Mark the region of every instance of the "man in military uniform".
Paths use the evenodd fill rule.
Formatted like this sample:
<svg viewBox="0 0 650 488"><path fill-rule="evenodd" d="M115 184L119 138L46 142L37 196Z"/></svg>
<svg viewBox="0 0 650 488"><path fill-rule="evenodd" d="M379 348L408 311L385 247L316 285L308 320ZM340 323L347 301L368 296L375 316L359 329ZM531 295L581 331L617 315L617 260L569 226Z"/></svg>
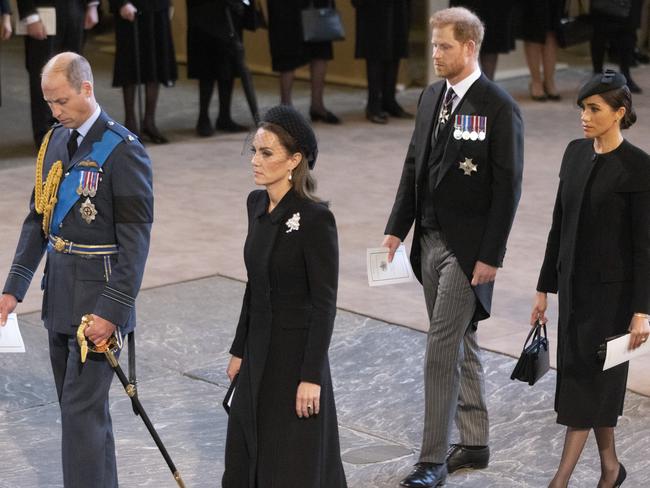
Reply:
<svg viewBox="0 0 650 488"><path fill-rule="evenodd" d="M24 297L43 254L48 253L42 285L44 292L42 316L48 332L51 362L61 410L63 475L65 488L113 488L118 486L113 436L107 396L114 372L101 354L91 354L88 361L82 364L75 334L83 315L90 314L91 326L86 329L87 338L99 345L114 334L123 337L135 328L135 299L140 287L149 245L153 211L152 174L150 161L142 145L131 133L110 118L98 105L94 97L92 71L86 59L74 53L66 52L53 57L44 68L42 78L43 95L58 122L44 138L37 163L36 182L29 213L24 222L16 252L0 301L0 323L5 324L8 315Z"/></svg>

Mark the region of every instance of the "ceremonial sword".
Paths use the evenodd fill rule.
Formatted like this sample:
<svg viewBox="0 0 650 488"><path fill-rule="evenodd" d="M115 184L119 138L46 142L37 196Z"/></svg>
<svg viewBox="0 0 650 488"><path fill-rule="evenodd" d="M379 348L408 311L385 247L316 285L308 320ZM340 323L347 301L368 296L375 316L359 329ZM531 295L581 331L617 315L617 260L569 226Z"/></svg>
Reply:
<svg viewBox="0 0 650 488"><path fill-rule="evenodd" d="M166 462L175 480L180 488L186 488L179 472L175 466L168 452L149 418L141 404L137 395L137 389L135 384L131 383L124 373L114 353L119 349L117 338L114 334L106 341L102 344L98 346L89 341L85 335L85 329L92 324L92 318L88 315L84 315L77 331L77 340L81 349L81 362L85 363L88 352L103 353L119 379L131 400L133 409L136 415L140 416L154 441Z"/></svg>

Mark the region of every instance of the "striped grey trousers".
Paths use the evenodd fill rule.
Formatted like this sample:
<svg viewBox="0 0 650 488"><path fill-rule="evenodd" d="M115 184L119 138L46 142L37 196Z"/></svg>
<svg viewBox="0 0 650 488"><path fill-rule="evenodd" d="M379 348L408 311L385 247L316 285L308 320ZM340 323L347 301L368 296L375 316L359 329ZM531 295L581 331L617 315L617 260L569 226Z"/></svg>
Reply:
<svg viewBox="0 0 650 488"><path fill-rule="evenodd" d="M480 356L480 351L471 322L476 306L476 297L454 254L448 247L441 232L424 229L421 239L422 282L430 323L428 334L424 368L425 388L425 409L424 430L419 462L444 463L449 445L452 422L456 422L460 435L460 443L464 445L488 445L489 428L483 372Z"/></svg>

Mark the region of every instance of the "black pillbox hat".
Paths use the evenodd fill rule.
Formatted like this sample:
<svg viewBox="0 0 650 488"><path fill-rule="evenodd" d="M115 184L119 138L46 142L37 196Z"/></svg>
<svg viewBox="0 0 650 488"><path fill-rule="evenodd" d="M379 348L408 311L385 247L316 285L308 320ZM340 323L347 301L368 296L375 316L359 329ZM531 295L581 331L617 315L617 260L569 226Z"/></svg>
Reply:
<svg viewBox="0 0 650 488"><path fill-rule="evenodd" d="M309 169L313 169L318 154L317 139L311 126L304 116L291 106L287 105L278 105L268 110L264 115L261 121L274 124L283 128L288 134L292 136L301 150L306 156Z"/></svg>
<svg viewBox="0 0 650 488"><path fill-rule="evenodd" d="M625 76L615 71L609 69L601 73L594 75L579 91L577 99L577 104L580 105L585 98L617 89L621 88L626 85L627 80L626 80Z"/></svg>

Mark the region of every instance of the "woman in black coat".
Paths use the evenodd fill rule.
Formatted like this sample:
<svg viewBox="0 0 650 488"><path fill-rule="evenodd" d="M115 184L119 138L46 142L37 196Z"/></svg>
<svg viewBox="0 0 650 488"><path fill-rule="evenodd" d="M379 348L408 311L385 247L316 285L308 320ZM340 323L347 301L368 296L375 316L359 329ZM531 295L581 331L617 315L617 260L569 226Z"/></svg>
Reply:
<svg viewBox="0 0 650 488"><path fill-rule="evenodd" d="M578 100L585 139L572 141L566 149L560 172L560 181L544 260L539 277L536 297L531 316L531 324L538 320L546 323L547 293L559 293L557 376L555 406L557 422L567 426L564 448L559 467L549 487L566 487L587 439L590 429L594 430L600 456L602 475L598 486L620 486L627 473L615 454L614 429L623 409L628 367L627 362L605 371L595 352L610 337L631 332L630 347L634 349L647 340L650 333L648 318L650 311L650 156L624 139L620 131L635 123L636 117L632 109L630 92L621 74L608 71L596 76L581 89Z"/></svg>
<svg viewBox="0 0 650 488"><path fill-rule="evenodd" d="M507 53L515 49L515 40L513 28L513 16L515 4L515 0L450 0L450 7L461 6L467 8L475 13L485 25L485 34L480 51L480 63L482 72L493 81L497 65L498 55Z"/></svg>
<svg viewBox="0 0 650 488"><path fill-rule="evenodd" d="M321 7L335 6L334 0L267 0L269 23L269 38L273 71L280 72L281 103L285 105L292 105L292 90L295 73L295 69L306 64L310 65L311 93L311 103L309 112L312 121L320 121L331 124L339 124L341 119L325 108L323 96L327 66L327 61L333 59L332 42L304 42L302 38L301 10L310 6Z"/></svg>
<svg viewBox="0 0 650 488"><path fill-rule="evenodd" d="M156 127L155 116L160 84L172 86L177 78L177 69L170 22L170 0L110 0L111 10L115 17L116 51L114 70L113 86L123 88L125 115L125 126L134 133L138 133L138 123L142 124L140 133L153 143L160 144L169 142ZM138 122L134 111L136 86L138 82L145 84L146 90L144 119ZM138 37L136 41L134 21L137 22ZM136 58L135 47L140 47ZM140 62L138 67L136 63L137 56Z"/></svg>
<svg viewBox="0 0 650 488"><path fill-rule="evenodd" d="M219 96L219 113L215 125L216 129L227 132L241 132L249 129L234 122L231 117L231 105L234 81L238 73L234 40L235 35L241 41L243 33L242 25L245 12L245 4L240 0L186 0L188 25L187 36L187 63L188 79L199 79L199 114L196 129L199 136L208 137L215 133L210 119L209 108L216 80ZM233 24L228 21L228 11Z"/></svg>
<svg viewBox="0 0 650 488"><path fill-rule="evenodd" d="M373 123L385 124L388 120L388 115L399 118L413 118L396 101L396 86L400 59L408 57L408 41L410 26L410 0L351 0L356 10L356 38L355 57L366 60L368 91L366 118Z"/></svg>
<svg viewBox="0 0 650 488"><path fill-rule="evenodd" d="M338 250L336 225L331 211L313 195L314 181L310 173L317 155L316 139L306 120L291 106L277 106L267 112L254 138L252 166L255 183L266 187L266 191L252 191L247 200L249 225L244 254L248 277L240 318L231 350L232 355L227 372L232 381L237 374L237 385L231 403L222 488L343 488L347 487L340 454L337 419L328 358L328 349L335 319L338 275Z"/></svg>

